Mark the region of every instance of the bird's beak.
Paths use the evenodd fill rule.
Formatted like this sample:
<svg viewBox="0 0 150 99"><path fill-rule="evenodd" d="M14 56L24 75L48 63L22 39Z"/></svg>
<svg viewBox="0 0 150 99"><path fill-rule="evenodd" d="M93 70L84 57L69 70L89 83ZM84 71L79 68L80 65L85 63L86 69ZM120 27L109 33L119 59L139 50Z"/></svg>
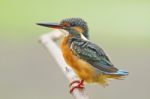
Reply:
<svg viewBox="0 0 150 99"><path fill-rule="evenodd" d="M62 29L63 26L58 23L37 23L37 25L43 26L51 28Z"/></svg>

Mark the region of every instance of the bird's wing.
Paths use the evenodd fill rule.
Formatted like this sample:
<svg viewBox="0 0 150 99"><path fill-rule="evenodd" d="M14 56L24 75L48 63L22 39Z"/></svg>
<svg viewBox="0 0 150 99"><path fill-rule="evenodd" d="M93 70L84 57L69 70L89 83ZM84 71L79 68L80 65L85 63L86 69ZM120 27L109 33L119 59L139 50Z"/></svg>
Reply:
<svg viewBox="0 0 150 99"><path fill-rule="evenodd" d="M100 47L93 43L88 41L86 41L82 39L72 39L72 41L70 47L75 55L79 57L89 63L97 69L101 71L101 72L108 73L116 72L118 69L114 67L110 60L109 59L106 55L105 53Z"/></svg>

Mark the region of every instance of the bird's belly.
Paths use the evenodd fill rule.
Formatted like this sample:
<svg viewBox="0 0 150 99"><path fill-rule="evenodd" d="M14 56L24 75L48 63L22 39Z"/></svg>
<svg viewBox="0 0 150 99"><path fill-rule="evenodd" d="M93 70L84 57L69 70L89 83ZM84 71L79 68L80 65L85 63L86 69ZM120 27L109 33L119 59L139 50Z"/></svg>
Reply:
<svg viewBox="0 0 150 99"><path fill-rule="evenodd" d="M71 49L67 46L62 46L62 50L64 58L67 64L72 67L72 68L76 73L79 77L87 82L94 82L95 79L96 81L96 72L94 68L88 63L85 61L74 55Z"/></svg>

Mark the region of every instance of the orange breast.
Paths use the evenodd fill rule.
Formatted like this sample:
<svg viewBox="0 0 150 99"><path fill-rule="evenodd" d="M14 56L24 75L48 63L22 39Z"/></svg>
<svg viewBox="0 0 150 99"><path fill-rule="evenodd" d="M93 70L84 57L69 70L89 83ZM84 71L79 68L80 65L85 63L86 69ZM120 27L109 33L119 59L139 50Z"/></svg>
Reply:
<svg viewBox="0 0 150 99"><path fill-rule="evenodd" d="M94 69L90 64L85 61L74 55L72 51L69 47L68 41L70 37L70 36L66 37L65 37L61 45L62 52L65 60L68 65L72 67L72 68L77 74L80 78L88 82L93 82L94 78L95 80L96 74L96 73Z"/></svg>

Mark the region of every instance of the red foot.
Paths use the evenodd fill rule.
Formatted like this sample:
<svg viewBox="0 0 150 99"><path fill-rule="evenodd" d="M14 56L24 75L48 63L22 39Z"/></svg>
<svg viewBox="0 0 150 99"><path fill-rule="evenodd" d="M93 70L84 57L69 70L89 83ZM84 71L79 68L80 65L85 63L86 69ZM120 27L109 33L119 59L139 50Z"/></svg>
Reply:
<svg viewBox="0 0 150 99"><path fill-rule="evenodd" d="M73 84L78 83L79 85L80 81L81 80L76 80L72 81L69 85L70 88Z"/></svg>
<svg viewBox="0 0 150 99"><path fill-rule="evenodd" d="M71 93L75 90L74 89L78 88L77 89L83 90L84 88L84 80L79 81L81 80L76 80L72 82L71 82L69 86L73 88L70 89L70 93ZM77 85L72 87L73 83L74 85L75 83L79 83Z"/></svg>

